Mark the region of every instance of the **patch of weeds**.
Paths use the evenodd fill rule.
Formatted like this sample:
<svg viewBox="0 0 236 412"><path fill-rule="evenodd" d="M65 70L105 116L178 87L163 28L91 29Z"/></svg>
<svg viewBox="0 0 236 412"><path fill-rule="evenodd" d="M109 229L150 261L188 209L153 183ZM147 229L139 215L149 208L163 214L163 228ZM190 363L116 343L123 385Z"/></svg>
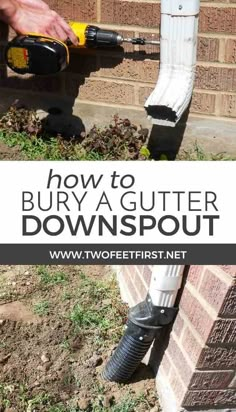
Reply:
<svg viewBox="0 0 236 412"><path fill-rule="evenodd" d="M100 310L96 312L92 309L87 309L89 308L79 305L81 304L76 304L73 309L70 315L70 319L78 328L85 327L93 328L98 327L101 329L106 329L110 327L110 322L108 319L104 319L104 312Z"/></svg>
<svg viewBox="0 0 236 412"><path fill-rule="evenodd" d="M64 339L61 343L60 345L62 349L63 348L65 350L69 350L70 348L70 344L68 340L66 339Z"/></svg>
<svg viewBox="0 0 236 412"><path fill-rule="evenodd" d="M218 153L219 154L207 153L205 150L196 140L193 146L193 147L187 150L184 149L180 151L178 155L176 160L197 161L225 161L236 160L236 156L231 156L224 152Z"/></svg>
<svg viewBox="0 0 236 412"><path fill-rule="evenodd" d="M47 394L38 394L38 395L31 399L27 401L27 407L26 412L33 412L36 410L35 407L45 406L50 405L50 400L51 402L50 396Z"/></svg>
<svg viewBox="0 0 236 412"><path fill-rule="evenodd" d="M0 301L6 302L15 300L16 296L17 298L17 293L12 291L6 290L8 291L4 291L0 293Z"/></svg>
<svg viewBox="0 0 236 412"><path fill-rule="evenodd" d="M100 128L96 126L93 127L82 143L83 148L88 152L93 151L103 156L103 160L134 160L141 159L143 160L149 158L150 153L149 152L145 145L148 135L148 129L139 128L132 124L129 119L120 119L116 114L108 127Z"/></svg>
<svg viewBox="0 0 236 412"><path fill-rule="evenodd" d="M68 279L66 275L62 272L56 272L50 273L47 267L45 266L39 266L37 272L40 277L40 281L44 284L48 284L53 285L61 284L65 283Z"/></svg>
<svg viewBox="0 0 236 412"><path fill-rule="evenodd" d="M69 387L74 386L78 388L82 387L81 386L81 383L79 379L78 379L72 374L68 374L64 376L63 381L64 385L68 386Z"/></svg>
<svg viewBox="0 0 236 412"><path fill-rule="evenodd" d="M126 309L121 302L117 289L116 281L112 279L105 282L89 278L82 273L80 273L80 284L78 292L78 300L75 304L69 315L69 318L74 326L76 331L80 330L94 333L93 334L94 343L101 347L103 345L108 345L112 342L117 341L123 333L123 325L126 319Z"/></svg>
<svg viewBox="0 0 236 412"><path fill-rule="evenodd" d="M114 405L111 409L112 412L134 412L136 407L141 404L146 403L147 403L144 396L142 395L139 396L134 398L130 395L127 395L122 401L116 405Z"/></svg>
<svg viewBox="0 0 236 412"><path fill-rule="evenodd" d="M53 406L48 409L47 412L80 412L80 409L79 409L75 407L69 407L71 406L65 407L64 405L60 404Z"/></svg>
<svg viewBox="0 0 236 412"><path fill-rule="evenodd" d="M46 412L77 412L76 409L67 408L63 405L59 404L54 406L49 407L48 411Z"/></svg>
<svg viewBox="0 0 236 412"><path fill-rule="evenodd" d="M66 291L62 293L62 301L66 301L72 299L73 296L72 293Z"/></svg>
<svg viewBox="0 0 236 412"><path fill-rule="evenodd" d="M41 302L40 302L34 305L34 313L40 316L48 315L50 310L50 305L48 301L43 301Z"/></svg>
<svg viewBox="0 0 236 412"><path fill-rule="evenodd" d="M28 398L27 393L28 389L26 385L22 384L20 384L19 387L19 399L22 406L24 407L26 406L28 401L27 400Z"/></svg>
<svg viewBox="0 0 236 412"><path fill-rule="evenodd" d="M0 384L0 407L1 405L6 408L7 408L11 406L11 402L9 398L14 391L14 386L12 385L8 385Z"/></svg>
<svg viewBox="0 0 236 412"><path fill-rule="evenodd" d="M145 399L144 395L141 395L137 397L135 397L130 394L128 394L119 402L115 404L108 407L104 407L103 402L103 397L101 396L97 397L95 401L92 403L90 411L93 412L135 412L137 407L142 404L146 403L148 407L149 406L147 401Z"/></svg>
<svg viewBox="0 0 236 412"><path fill-rule="evenodd" d="M0 139L10 147L19 146L21 150L26 156L30 160L42 159L47 160L114 160L145 160L149 158L150 154L145 144L148 136L148 129L139 128L131 123L128 119L121 119L115 114L110 125L102 128L95 126L90 130L88 134L82 133L78 139L73 136L64 138L60 135L51 136L44 130L43 121L41 121L34 110L19 106L19 102L15 102L9 109L0 119Z"/></svg>
<svg viewBox="0 0 236 412"><path fill-rule="evenodd" d="M94 385L93 389L94 393L99 394L100 394L100 395L105 393L105 386L99 382L98 382Z"/></svg>
<svg viewBox="0 0 236 412"><path fill-rule="evenodd" d="M105 281L95 280L87 276L81 271L79 274L80 279L80 283L78 293L81 298L85 301L87 299L94 302L94 304L99 304L103 300L113 296L118 297L116 280L113 278L104 282Z"/></svg>
<svg viewBox="0 0 236 412"><path fill-rule="evenodd" d="M63 160L63 156L61 155L60 150L58 139L53 137L50 137L45 140L45 139L35 136L30 136L24 132L11 132L7 130L0 130L0 140L4 142L7 146L12 147L18 146L22 152L30 160Z"/></svg>

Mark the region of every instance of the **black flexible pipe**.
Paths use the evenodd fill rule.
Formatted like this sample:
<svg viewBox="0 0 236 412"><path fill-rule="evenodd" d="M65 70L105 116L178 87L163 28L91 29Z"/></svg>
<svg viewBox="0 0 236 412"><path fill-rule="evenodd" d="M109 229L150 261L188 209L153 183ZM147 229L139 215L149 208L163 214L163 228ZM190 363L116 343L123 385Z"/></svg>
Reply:
<svg viewBox="0 0 236 412"><path fill-rule="evenodd" d="M102 376L105 380L123 383L127 382L131 377L146 354L155 338L158 330L172 322L175 317L177 312L177 308L170 308L153 306L149 294L145 301L137 305L130 310L125 333L115 351L105 367Z"/></svg>
<svg viewBox="0 0 236 412"><path fill-rule="evenodd" d="M155 335L155 330L146 330L135 325L129 321L127 325L126 333L122 338L112 357L108 362L104 370L102 375L105 380L123 383L129 380L135 371L147 352L151 345L154 339Z"/></svg>

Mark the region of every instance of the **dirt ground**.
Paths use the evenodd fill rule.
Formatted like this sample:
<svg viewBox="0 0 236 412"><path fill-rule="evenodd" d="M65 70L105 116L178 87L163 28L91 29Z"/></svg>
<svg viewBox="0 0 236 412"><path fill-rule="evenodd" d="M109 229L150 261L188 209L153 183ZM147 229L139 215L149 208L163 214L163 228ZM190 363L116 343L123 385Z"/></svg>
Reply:
<svg viewBox="0 0 236 412"><path fill-rule="evenodd" d="M2 142L0 142L0 160L24 160L24 155L23 157L22 153L18 147L9 147L5 144Z"/></svg>
<svg viewBox="0 0 236 412"><path fill-rule="evenodd" d="M113 275L109 267L99 266L51 266L47 267L31 266L0 266L0 412L32 412L36 411L59 412L106 412L159 411L152 371L142 364L130 383L123 385L107 382L102 379L101 373L108 359L117 345L122 334L127 315L127 307L120 301L118 288Z"/></svg>

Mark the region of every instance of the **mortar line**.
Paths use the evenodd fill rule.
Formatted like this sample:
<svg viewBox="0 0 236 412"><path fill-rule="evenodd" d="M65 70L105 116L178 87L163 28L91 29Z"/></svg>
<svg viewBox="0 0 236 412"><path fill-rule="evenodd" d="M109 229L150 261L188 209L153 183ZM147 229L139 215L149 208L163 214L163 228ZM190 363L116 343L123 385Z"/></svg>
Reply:
<svg viewBox="0 0 236 412"><path fill-rule="evenodd" d="M223 91L215 90L211 90L198 88L194 88L194 92L207 94L211 95L215 95L215 96L224 94L227 95L232 96L236 96L236 92Z"/></svg>
<svg viewBox="0 0 236 412"><path fill-rule="evenodd" d="M215 120L223 121L229 123L235 123L236 125L236 118L231 117L217 116L217 119L216 116L205 115L203 114L191 113L191 117L201 119L212 120L216 121Z"/></svg>
<svg viewBox="0 0 236 412"><path fill-rule="evenodd" d="M218 2L220 3L209 2L205 2L203 3L205 4L201 3L201 8L207 7L211 7L216 9L217 8L232 8L232 9L236 8L236 4L232 3L224 3Z"/></svg>
<svg viewBox="0 0 236 412"><path fill-rule="evenodd" d="M197 61L197 66L209 67L222 68L234 69L236 68L235 63L227 63L217 62L213 62Z"/></svg>
<svg viewBox="0 0 236 412"><path fill-rule="evenodd" d="M218 279L222 281L222 277L224 279L225 283L227 283L228 286L231 286L233 284L233 280L230 274L224 271L225 270L217 265L217 267L213 266L214 268L213 273ZM208 265L205 267L208 267L210 270L212 267L212 265Z"/></svg>
<svg viewBox="0 0 236 412"><path fill-rule="evenodd" d="M211 318L214 322L218 317L218 313L216 309L203 297L197 289L195 289L191 283L188 283L186 286L187 290L191 293L192 297L197 299L198 301L198 302L204 310Z"/></svg>
<svg viewBox="0 0 236 412"><path fill-rule="evenodd" d="M179 312L182 319L183 319L184 323L188 330L190 330L190 331L196 340L202 348L202 349L206 346L206 342L204 340L195 328L191 321L189 319L184 311L183 311L180 306ZM183 346L183 335L180 340L180 342Z"/></svg>
<svg viewBox="0 0 236 412"><path fill-rule="evenodd" d="M178 337L174 331L172 329L171 336L175 343L181 351L184 358L185 358L186 362L191 369L193 370L195 369L195 365L194 363L189 356L187 351L186 350L183 346L181 341Z"/></svg>
<svg viewBox="0 0 236 412"><path fill-rule="evenodd" d="M173 357L172 359L170 355L169 354L167 349L165 356L167 356L168 360L171 364L171 366L175 371L180 381L184 388L188 389L188 385L186 385L181 376L179 372L179 370L173 361ZM194 369L192 372L193 375L194 371Z"/></svg>
<svg viewBox="0 0 236 412"><path fill-rule="evenodd" d="M226 48L225 50L226 43L226 39L222 38L219 41L219 55L218 53L219 62L222 63L225 61L226 55Z"/></svg>
<svg viewBox="0 0 236 412"><path fill-rule="evenodd" d="M101 0L97 0L97 22L100 23L101 21Z"/></svg>

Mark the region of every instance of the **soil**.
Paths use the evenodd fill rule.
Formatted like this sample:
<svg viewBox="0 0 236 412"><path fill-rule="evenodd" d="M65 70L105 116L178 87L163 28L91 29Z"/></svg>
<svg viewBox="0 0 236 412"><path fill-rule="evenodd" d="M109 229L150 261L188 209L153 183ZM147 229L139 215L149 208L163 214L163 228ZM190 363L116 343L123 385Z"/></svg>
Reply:
<svg viewBox="0 0 236 412"><path fill-rule="evenodd" d="M10 147L5 144L2 142L0 142L0 160L25 160L23 155L19 147L15 146L16 147Z"/></svg>
<svg viewBox="0 0 236 412"><path fill-rule="evenodd" d="M79 274L83 273L86 279L91 279L96 288L96 281L110 282L113 275L108 267L100 266L52 266L41 269L36 266L0 266L0 412L31 412L36 411L59 412L75 412L84 410L94 412L119 411L124 412L139 411L159 411L152 371L144 365L140 365L131 382L125 385L121 385L104 381L101 376L101 371L121 338L116 334L119 324L125 324L127 309L120 300L118 290L108 295L104 294L98 308L105 306L108 314L116 309L117 323L113 324L113 329L103 334L94 329L81 327L76 329L69 315L78 299L78 294L83 304L87 301L86 290L80 289L81 281ZM128 408L129 399L136 399L142 395L141 401ZM126 410L120 403L127 398Z"/></svg>

